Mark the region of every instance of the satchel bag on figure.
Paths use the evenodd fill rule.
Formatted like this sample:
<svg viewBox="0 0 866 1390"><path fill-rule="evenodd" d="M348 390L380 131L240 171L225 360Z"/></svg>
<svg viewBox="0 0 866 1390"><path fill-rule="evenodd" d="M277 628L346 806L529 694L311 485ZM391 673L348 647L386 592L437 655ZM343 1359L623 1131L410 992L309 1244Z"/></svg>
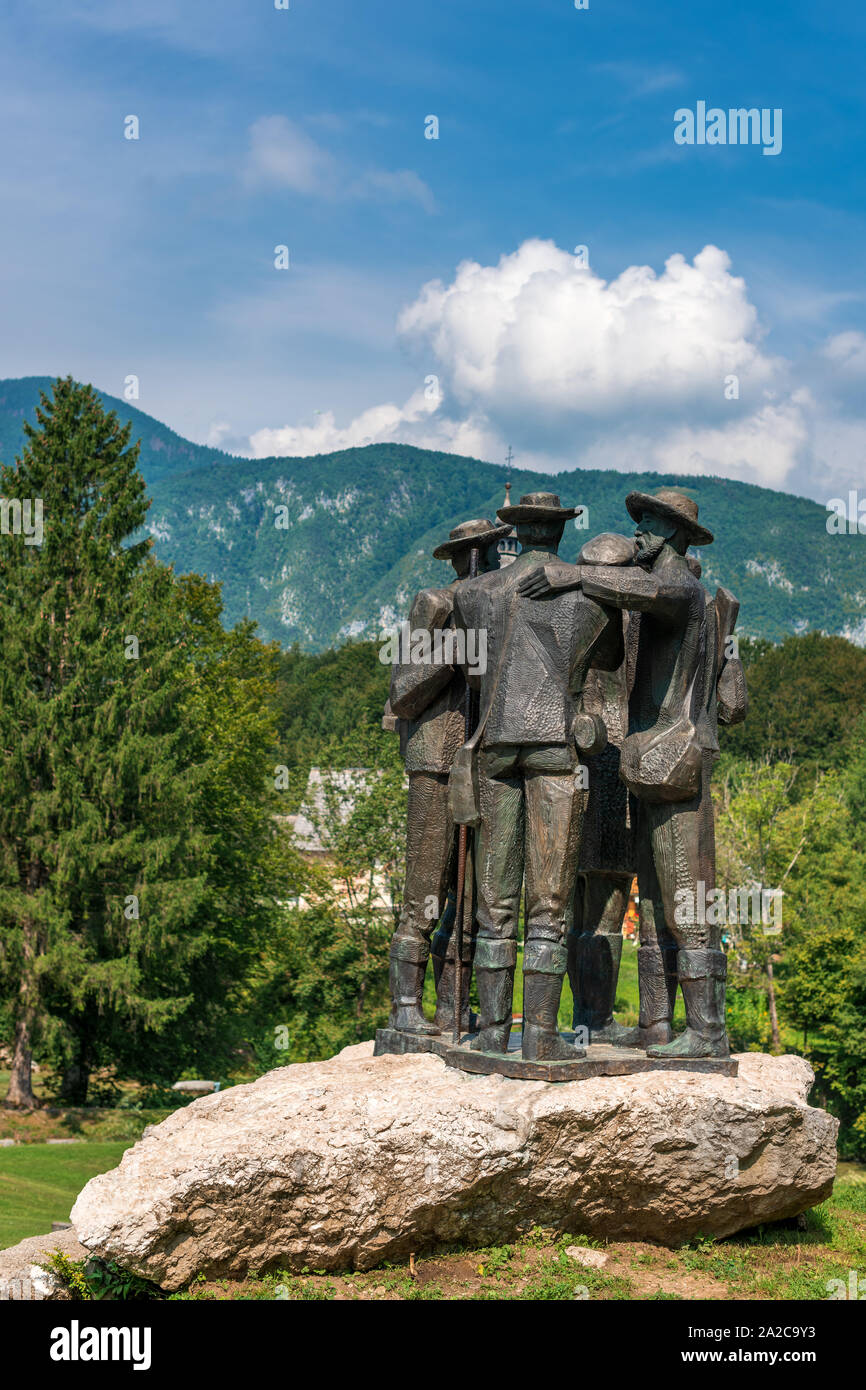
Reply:
<svg viewBox="0 0 866 1390"><path fill-rule="evenodd" d="M682 716L673 723L665 725L657 724L651 729L630 734L624 741L621 754L620 775L628 789L641 799L650 802L676 802L690 800L700 791L703 760L702 750L697 742L695 726L686 716Z"/></svg>

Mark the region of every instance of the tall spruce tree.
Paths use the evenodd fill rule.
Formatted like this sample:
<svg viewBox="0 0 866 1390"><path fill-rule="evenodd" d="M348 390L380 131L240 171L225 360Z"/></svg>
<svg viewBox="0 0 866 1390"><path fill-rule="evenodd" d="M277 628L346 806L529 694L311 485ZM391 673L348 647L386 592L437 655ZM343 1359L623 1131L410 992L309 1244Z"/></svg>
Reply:
<svg viewBox="0 0 866 1390"><path fill-rule="evenodd" d="M17 501L41 516L42 538L7 533L0 544L0 732L0 913L5 971L16 980L12 1074L6 1103L32 1107L31 1050L43 1022L45 989L76 967L82 923L94 908L85 860L90 860L105 819L97 791L99 772L106 769L97 744L108 745L105 711L125 681L122 622L134 576L143 559L145 545L124 547L124 541L142 524L147 507L143 482L136 470L138 449L128 447L131 428L121 429L115 416L105 414L94 391L67 380L56 382L51 401L43 393L37 428L25 424L28 445L16 467L2 467L0 490L9 505Z"/></svg>
<svg viewBox="0 0 866 1390"><path fill-rule="evenodd" d="M174 993L183 1000L169 1027L154 1025L143 1011L118 1013L114 1032L105 1034L112 1061L124 1076L146 1082L174 1080L181 1068L192 1066L219 1074L237 1065L239 1052L248 1052L251 1036L248 981L283 912L279 902L298 893L298 865L273 817L283 804L274 787L276 732L276 685L278 647L263 644L255 637L255 624L246 619L228 632L222 627L222 602L218 587L193 574L176 582L182 625L184 751L198 772L185 804L200 845L197 861L202 880L200 901L182 914L183 931L170 949L149 950L142 960L142 984L155 993L166 988L159 977L169 967Z"/></svg>
<svg viewBox="0 0 866 1390"><path fill-rule="evenodd" d="M37 411L38 428L26 426L28 444L16 466L0 468L0 496L42 505L43 543L21 534L0 535L0 965L12 1014L13 1058L7 1104L32 1108L31 1064L34 1046L53 1032L62 1038L68 1100L84 1101L90 1072L111 1045L137 1032L158 1039L191 1011L196 987L225 996L243 932L241 915L214 914L215 885L224 857L219 827L208 807L227 755L202 726L201 667L216 660L213 631L219 596L207 604L192 590L148 557L148 542L129 542L144 520L148 506L129 427L105 412L93 388L59 380ZM252 834L261 840L267 819L263 786L267 727L248 730L243 755L256 766ZM235 855L243 859L244 837L234 821ZM235 899L252 894L235 885Z"/></svg>

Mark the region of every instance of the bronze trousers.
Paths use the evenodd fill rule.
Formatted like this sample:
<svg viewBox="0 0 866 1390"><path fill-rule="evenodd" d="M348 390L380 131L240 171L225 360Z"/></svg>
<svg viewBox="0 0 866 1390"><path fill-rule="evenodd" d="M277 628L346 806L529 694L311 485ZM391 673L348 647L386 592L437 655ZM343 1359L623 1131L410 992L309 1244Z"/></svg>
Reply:
<svg viewBox="0 0 866 1390"><path fill-rule="evenodd" d="M638 847L639 919L641 944L662 949L720 949L721 926L699 921L701 892L709 892L715 885L714 823L710 790L711 756L705 752L701 791L689 801L668 804L639 801Z"/></svg>
<svg viewBox="0 0 866 1390"><path fill-rule="evenodd" d="M402 909L393 942L415 946L412 958L426 960L430 939L439 919L445 913L454 854L454 827L448 807L448 773L410 772L408 794L406 868Z"/></svg>
<svg viewBox="0 0 866 1390"><path fill-rule="evenodd" d="M475 864L478 932L476 947L476 966L495 969L514 964L521 889L525 877L526 897L525 944L538 943L540 967L558 973L565 970L565 941L578 858L585 794L576 777L577 758L566 745L494 745L481 749L479 767L481 825L476 834Z"/></svg>

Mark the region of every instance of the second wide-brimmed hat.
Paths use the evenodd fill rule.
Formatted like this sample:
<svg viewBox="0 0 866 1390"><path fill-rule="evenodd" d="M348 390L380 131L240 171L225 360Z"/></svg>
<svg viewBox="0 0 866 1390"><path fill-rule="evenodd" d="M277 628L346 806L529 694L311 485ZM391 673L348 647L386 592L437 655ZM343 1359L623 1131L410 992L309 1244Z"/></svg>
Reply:
<svg viewBox="0 0 866 1390"><path fill-rule="evenodd" d="M559 495L547 492L535 492L522 495L518 504L503 506L497 510L497 516L506 522L513 523L532 521L566 521L575 517L579 509L561 507Z"/></svg>
<svg viewBox="0 0 866 1390"><path fill-rule="evenodd" d="M433 552L433 558L447 560L461 549L470 548L486 549L496 541L511 534L511 527L507 525L497 525L485 518L471 520L461 523L449 533L449 540L436 547Z"/></svg>
<svg viewBox="0 0 866 1390"><path fill-rule="evenodd" d="M714 542L713 534L698 523L698 504L685 493L674 489L662 489L655 493L631 492L626 499L626 506L633 519L638 523L644 512L649 512L677 525L686 532L691 545L705 545Z"/></svg>

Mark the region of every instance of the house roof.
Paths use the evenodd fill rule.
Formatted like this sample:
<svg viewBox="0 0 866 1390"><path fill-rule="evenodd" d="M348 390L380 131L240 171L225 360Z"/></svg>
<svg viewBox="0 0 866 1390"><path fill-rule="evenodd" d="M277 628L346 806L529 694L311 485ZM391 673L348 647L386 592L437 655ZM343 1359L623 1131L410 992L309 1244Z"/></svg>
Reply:
<svg viewBox="0 0 866 1390"><path fill-rule="evenodd" d="M368 769L356 768L323 771L318 768L311 768L304 799L299 813L287 817L295 847L302 852L323 854L328 852L326 822L333 806L342 821L346 821L353 811L357 793L367 789L371 775Z"/></svg>

